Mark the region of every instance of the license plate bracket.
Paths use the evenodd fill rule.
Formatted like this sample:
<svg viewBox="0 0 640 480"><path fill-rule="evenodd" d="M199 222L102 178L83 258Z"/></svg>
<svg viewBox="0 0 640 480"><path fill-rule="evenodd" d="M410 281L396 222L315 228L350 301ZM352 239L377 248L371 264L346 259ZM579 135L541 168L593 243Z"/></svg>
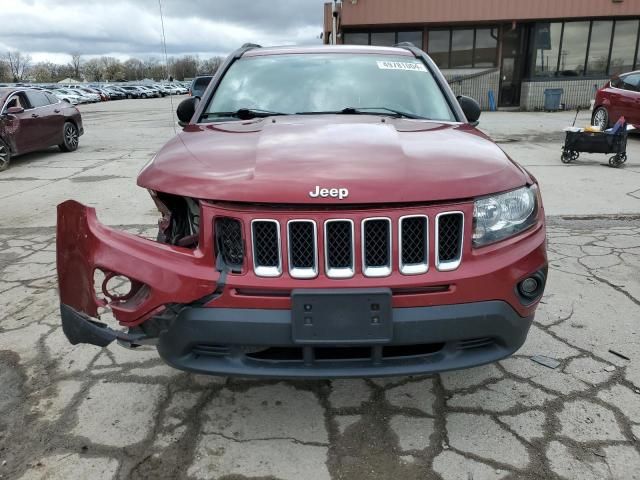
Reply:
<svg viewBox="0 0 640 480"><path fill-rule="evenodd" d="M385 344L391 341L393 332L392 311L392 295L390 289L378 288L374 289L297 289L292 291L292 339L295 344L343 344L347 345L368 344Z"/></svg>

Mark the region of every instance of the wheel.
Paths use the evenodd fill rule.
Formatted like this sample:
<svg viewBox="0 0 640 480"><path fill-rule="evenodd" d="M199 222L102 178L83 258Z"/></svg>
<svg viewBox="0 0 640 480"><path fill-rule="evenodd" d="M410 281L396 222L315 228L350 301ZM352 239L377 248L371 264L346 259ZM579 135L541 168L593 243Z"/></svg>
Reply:
<svg viewBox="0 0 640 480"><path fill-rule="evenodd" d="M4 141L0 140L0 171L6 170L9 166L11 158L11 152L9 147Z"/></svg>
<svg viewBox="0 0 640 480"><path fill-rule="evenodd" d="M621 161L621 163L625 163L627 161L627 157L626 153L620 155Z"/></svg>
<svg viewBox="0 0 640 480"><path fill-rule="evenodd" d="M127 99L131 99L134 97L130 94L127 94L127 98L126 96Z"/></svg>
<svg viewBox="0 0 640 480"><path fill-rule="evenodd" d="M144 99L148 98L147 97L147 95L145 94L141 94L141 98Z"/></svg>
<svg viewBox="0 0 640 480"><path fill-rule="evenodd" d="M561 156L561 161L566 164L570 163L574 158L573 159L573 154L576 152L567 151L563 151L563 152Z"/></svg>
<svg viewBox="0 0 640 480"><path fill-rule="evenodd" d="M63 129L63 143L59 145L60 150L64 152L69 152L74 151L78 148L79 140L79 133L76 125L71 122L65 122Z"/></svg>
<svg viewBox="0 0 640 480"><path fill-rule="evenodd" d="M594 112L592 118L592 125L600 127L602 131L606 130L609 126L609 116L606 108L602 107L598 107Z"/></svg>
<svg viewBox="0 0 640 480"><path fill-rule="evenodd" d="M621 156L617 155L615 155L609 158L609 165L614 168L618 168L624 161Z"/></svg>
<svg viewBox="0 0 640 480"><path fill-rule="evenodd" d="M574 161L578 159L580 155L580 152L574 151L572 152L571 153L571 161Z"/></svg>

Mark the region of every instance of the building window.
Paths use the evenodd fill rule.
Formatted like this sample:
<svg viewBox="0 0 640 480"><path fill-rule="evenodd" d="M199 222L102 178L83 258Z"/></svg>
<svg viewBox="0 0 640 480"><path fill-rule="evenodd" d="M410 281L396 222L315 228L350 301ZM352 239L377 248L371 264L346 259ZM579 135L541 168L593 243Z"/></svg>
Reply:
<svg viewBox="0 0 640 480"><path fill-rule="evenodd" d="M613 25L613 21L593 21L592 23L589 46L589 50L586 73L588 75L605 75L607 71L608 62L611 43L611 38Z"/></svg>
<svg viewBox="0 0 640 480"><path fill-rule="evenodd" d="M473 61L474 67L493 67L496 65L497 49L498 41L497 28L487 28L485 29L476 29L475 36L474 63Z"/></svg>
<svg viewBox="0 0 640 480"><path fill-rule="evenodd" d="M586 52L585 48L588 44L590 22L567 22L564 26L562 45L560 53L560 61L559 74L563 76L579 76L583 75L585 67Z"/></svg>
<svg viewBox="0 0 640 480"><path fill-rule="evenodd" d="M487 68L496 66L497 54L497 28L479 28L473 29L430 30L428 34L428 53L440 69L455 68Z"/></svg>
<svg viewBox="0 0 640 480"><path fill-rule="evenodd" d="M469 68L473 67L473 53L474 31L472 28L467 30L452 30L451 45L450 68Z"/></svg>
<svg viewBox="0 0 640 480"><path fill-rule="evenodd" d="M402 31L397 33L397 42L400 43L405 42L409 42L422 50L423 44L423 31L410 31L402 32Z"/></svg>
<svg viewBox="0 0 640 480"><path fill-rule="evenodd" d="M370 44L376 46L392 46L396 43L395 40L395 32L372 32L371 37Z"/></svg>
<svg viewBox="0 0 640 480"><path fill-rule="evenodd" d="M534 33L535 39L534 43L535 65L534 72L536 76L552 76L556 75L558 64L558 57L560 50L560 44L562 32L562 22L550 23L538 23Z"/></svg>
<svg viewBox="0 0 640 480"><path fill-rule="evenodd" d="M636 46L638 34L639 20L615 21L613 42L609 67L609 73L613 75L633 70L634 64L634 58L636 51Z"/></svg>
<svg viewBox="0 0 640 480"><path fill-rule="evenodd" d="M430 30L428 34L428 53L439 68L449 68L450 35L450 30Z"/></svg>
<svg viewBox="0 0 640 480"><path fill-rule="evenodd" d="M351 32L343 33L343 43L351 45L369 45L369 33Z"/></svg>

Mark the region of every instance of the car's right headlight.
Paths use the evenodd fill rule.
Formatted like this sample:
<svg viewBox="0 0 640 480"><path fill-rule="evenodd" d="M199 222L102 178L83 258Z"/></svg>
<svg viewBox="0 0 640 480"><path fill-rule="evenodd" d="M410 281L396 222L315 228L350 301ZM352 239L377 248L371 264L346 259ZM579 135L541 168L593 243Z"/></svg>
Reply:
<svg viewBox="0 0 640 480"><path fill-rule="evenodd" d="M477 247L482 246L508 238L522 232L536 223L538 210L537 199L537 187L534 185L530 187L524 187L504 193L478 199L474 203L473 245Z"/></svg>

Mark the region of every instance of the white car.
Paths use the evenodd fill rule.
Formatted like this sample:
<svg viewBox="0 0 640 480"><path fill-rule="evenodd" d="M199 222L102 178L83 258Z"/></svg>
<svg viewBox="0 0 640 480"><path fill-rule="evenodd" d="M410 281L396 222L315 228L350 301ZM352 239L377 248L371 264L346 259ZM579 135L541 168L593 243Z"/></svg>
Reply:
<svg viewBox="0 0 640 480"><path fill-rule="evenodd" d="M63 94L77 97L78 103L90 103L94 101L90 97L86 95L81 90L75 89L63 88L59 88L54 91L59 92Z"/></svg>
<svg viewBox="0 0 640 480"><path fill-rule="evenodd" d="M81 86L75 85L70 85L67 89L77 92L84 97L88 98L90 102L97 102L101 101L101 96L96 93L94 93L87 89Z"/></svg>
<svg viewBox="0 0 640 480"><path fill-rule="evenodd" d="M58 90L46 90L44 91L53 95L57 98L61 100L69 103L74 106L78 105L81 101L80 97L76 95L67 94L62 92Z"/></svg>

